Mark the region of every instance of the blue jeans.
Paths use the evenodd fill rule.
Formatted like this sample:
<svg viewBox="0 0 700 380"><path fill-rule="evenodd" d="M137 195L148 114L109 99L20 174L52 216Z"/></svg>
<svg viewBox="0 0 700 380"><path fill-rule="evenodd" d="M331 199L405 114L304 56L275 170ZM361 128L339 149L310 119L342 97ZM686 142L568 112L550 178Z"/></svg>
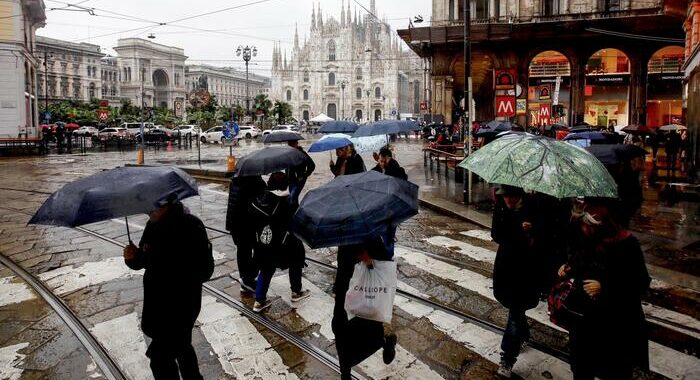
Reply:
<svg viewBox="0 0 700 380"><path fill-rule="evenodd" d="M262 302L266 300L266 296L272 279L277 268L273 266L269 266L261 269L257 279L255 297L255 301ZM290 266L288 275L289 275L290 286L293 293L299 293L302 289L302 266Z"/></svg>
<svg viewBox="0 0 700 380"><path fill-rule="evenodd" d="M302 190L305 185L306 181L306 177L298 182L290 182L289 187L289 193L290 191L289 200L290 204L294 205L298 205L299 203L299 197Z"/></svg>
<svg viewBox="0 0 700 380"><path fill-rule="evenodd" d="M520 352L521 344L529 339L529 328L525 314L525 310L519 310L511 309L509 312L507 325L502 339L501 348L502 352L501 354L502 360L511 365L514 364Z"/></svg>

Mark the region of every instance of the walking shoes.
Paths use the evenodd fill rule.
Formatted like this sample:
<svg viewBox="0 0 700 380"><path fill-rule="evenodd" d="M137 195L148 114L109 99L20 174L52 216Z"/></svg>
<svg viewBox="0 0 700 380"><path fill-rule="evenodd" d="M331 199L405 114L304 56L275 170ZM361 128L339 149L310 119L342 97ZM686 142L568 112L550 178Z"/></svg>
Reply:
<svg viewBox="0 0 700 380"><path fill-rule="evenodd" d="M298 292L292 292L291 301L293 302L297 302L309 297L311 294L309 290L305 289L302 290Z"/></svg>
<svg viewBox="0 0 700 380"><path fill-rule="evenodd" d="M267 299L261 302L257 301L256 300L253 307L253 311L257 313L259 313L271 306L272 302L271 300Z"/></svg>
<svg viewBox="0 0 700 380"><path fill-rule="evenodd" d="M393 333L385 336L385 342L383 348L383 359L384 363L388 365L394 360L396 353L397 336Z"/></svg>

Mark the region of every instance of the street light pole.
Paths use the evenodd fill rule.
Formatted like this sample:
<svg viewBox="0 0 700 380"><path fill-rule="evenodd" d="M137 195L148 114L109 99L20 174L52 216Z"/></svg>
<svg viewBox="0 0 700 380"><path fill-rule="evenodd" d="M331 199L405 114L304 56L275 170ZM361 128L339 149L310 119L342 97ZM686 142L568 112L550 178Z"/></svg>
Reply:
<svg viewBox="0 0 700 380"><path fill-rule="evenodd" d="M44 51L44 56L45 82L45 119L48 124L48 120L46 120L46 115L48 115L48 53Z"/></svg>
<svg viewBox="0 0 700 380"><path fill-rule="evenodd" d="M344 90L347 84L348 84L347 80L343 79L340 83L341 89L341 117L343 120L345 119L344 110L345 99L344 94Z"/></svg>
<svg viewBox="0 0 700 380"><path fill-rule="evenodd" d="M239 45L236 51L236 56L241 56L245 62L246 72L246 114L250 117L250 108L249 85L249 62L251 58L257 56L257 48L254 46L245 46Z"/></svg>
<svg viewBox="0 0 700 380"><path fill-rule="evenodd" d="M466 132L467 154L470 155L472 151L472 138L471 129L473 117L472 92L471 59L471 46L470 23L471 19L470 4L469 0L464 0L463 12L464 20L464 72L465 100L463 119L463 131L466 127ZM468 205L472 203L472 176L471 171L467 171L463 177L463 197L464 203ZM461 137L463 132L460 132Z"/></svg>
<svg viewBox="0 0 700 380"><path fill-rule="evenodd" d="M368 89L366 91L368 107L367 111L367 120L368 122L371 121L370 118L371 108L370 103L370 99L371 91L372 90Z"/></svg>

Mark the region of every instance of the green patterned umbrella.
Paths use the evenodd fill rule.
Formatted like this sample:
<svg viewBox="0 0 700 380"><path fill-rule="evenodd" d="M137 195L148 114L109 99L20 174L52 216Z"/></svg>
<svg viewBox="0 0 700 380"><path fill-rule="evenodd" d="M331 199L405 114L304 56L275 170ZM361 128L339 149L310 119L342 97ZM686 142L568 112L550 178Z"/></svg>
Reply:
<svg viewBox="0 0 700 380"><path fill-rule="evenodd" d="M554 196L558 198L577 197L617 197L617 185L606 169L592 154L577 146L548 138L526 134L508 134L484 146L462 161L459 166L475 173L490 183L506 184L536 191Z"/></svg>

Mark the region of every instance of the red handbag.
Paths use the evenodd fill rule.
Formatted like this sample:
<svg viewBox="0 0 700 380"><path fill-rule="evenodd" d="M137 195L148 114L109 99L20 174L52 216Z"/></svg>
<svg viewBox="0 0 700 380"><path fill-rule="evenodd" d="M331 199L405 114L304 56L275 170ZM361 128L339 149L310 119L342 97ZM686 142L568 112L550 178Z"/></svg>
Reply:
<svg viewBox="0 0 700 380"><path fill-rule="evenodd" d="M562 279L553 286L548 297L548 311L551 322L560 327L569 330L576 319L583 317L582 313L578 310L577 299L580 299L579 294L576 290L574 279Z"/></svg>

